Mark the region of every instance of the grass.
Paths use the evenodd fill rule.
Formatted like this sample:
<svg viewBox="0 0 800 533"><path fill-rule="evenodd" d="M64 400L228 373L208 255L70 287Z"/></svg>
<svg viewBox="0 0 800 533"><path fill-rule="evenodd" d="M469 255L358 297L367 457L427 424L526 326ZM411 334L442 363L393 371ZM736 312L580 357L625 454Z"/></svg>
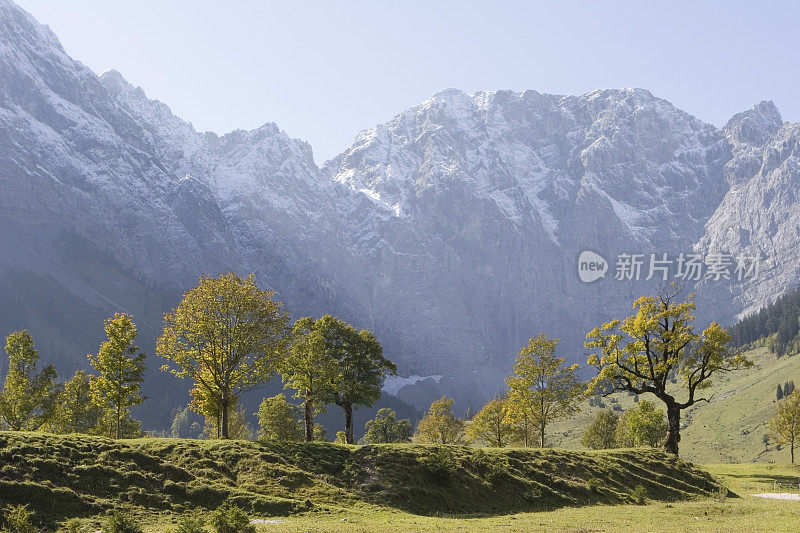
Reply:
<svg viewBox="0 0 800 533"><path fill-rule="evenodd" d="M778 358L765 348L759 348L746 353L755 365L751 369L715 376L713 388L703 393L712 397L709 403L700 403L682 412L681 457L696 463L735 463L751 461L766 462L789 462L789 449L784 446L778 447L773 441L767 448L762 439L767 430L767 422L774 413L777 385L790 380L800 383L800 356L786 356ZM553 424L551 434L551 445L569 449L581 449L580 439L585 428L593 419L600 407L590 407L586 401L581 406L581 412L572 418ZM617 412L635 406L633 397L623 394L616 394L603 400L607 408L617 407ZM641 397L652 400L663 410L663 406L650 394Z"/></svg>
<svg viewBox="0 0 800 533"><path fill-rule="evenodd" d="M719 486L709 474L657 450L617 450L587 453L559 450L479 449L456 446L394 445L348 446L325 443L265 443L234 441L207 441L152 438L118 441L95 437L3 432L0 437L0 505L30 503L40 524L51 526L69 517L89 517L98 522L108 510L126 510L141 521L161 526L188 512L208 512L224 502L235 504L255 517L284 517L302 528L307 521L362 520L371 523L383 519L426 524L445 515L451 520L480 520L517 513L606 504L624 505L635 501L634 486L641 485L649 500L674 502L714 494Z"/></svg>

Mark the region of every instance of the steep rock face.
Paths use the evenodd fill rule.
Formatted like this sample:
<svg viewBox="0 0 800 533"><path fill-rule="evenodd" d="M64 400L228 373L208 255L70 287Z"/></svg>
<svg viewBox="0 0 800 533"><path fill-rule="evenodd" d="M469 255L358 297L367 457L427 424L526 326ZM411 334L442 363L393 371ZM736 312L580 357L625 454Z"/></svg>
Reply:
<svg viewBox="0 0 800 533"><path fill-rule="evenodd" d="M581 250L598 250L610 259L618 252L665 252L690 250L727 189L722 170L731 150L723 134L642 90L598 91L579 97L503 92L468 94L448 89L385 124L359 134L352 148L325 165L322 172L363 196L359 204L342 206L357 254L364 258L369 277L375 281L369 307L392 331L408 330L403 342L415 365L439 373L467 361L477 368L488 365L505 367L527 337L544 330L565 338L565 352L580 349L579 334L596 321L629 305L629 296L646 289L638 285L603 281L591 286L579 282L575 264Z"/></svg>
<svg viewBox="0 0 800 533"><path fill-rule="evenodd" d="M762 254L762 272L758 279L698 285L701 316L727 322L773 298L796 283L800 208L797 200L799 124L785 124L771 101L734 116L722 130L702 122L642 89L600 90L576 97L503 91L468 94L450 89L357 136L352 147L318 169L307 143L290 138L275 125L221 135L201 133L112 70L99 77L66 55L54 34L8 0L0 0L0 332L30 327L45 354L68 372L84 363L83 354L96 350L104 318L116 310L135 314L150 354L162 315L199 276L229 270L255 274L262 285L273 288L296 316L330 312L375 332L403 375L443 375L398 392L421 407L443 391L476 405L503 384L501 378L528 337L542 331L563 338L561 354L580 361L584 331L607 317L627 311L633 298L659 289L657 281L614 281L614 260L618 253L741 252ZM584 249L601 253L611 265L605 279L583 284L576 275L577 258ZM148 381L154 401L168 414L179 392L159 385L163 377Z"/></svg>

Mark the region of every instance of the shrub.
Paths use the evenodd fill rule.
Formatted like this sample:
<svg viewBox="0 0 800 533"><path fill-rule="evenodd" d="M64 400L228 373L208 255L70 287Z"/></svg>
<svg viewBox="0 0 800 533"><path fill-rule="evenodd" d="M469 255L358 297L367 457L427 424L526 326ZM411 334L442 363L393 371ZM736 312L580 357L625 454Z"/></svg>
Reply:
<svg viewBox="0 0 800 533"><path fill-rule="evenodd" d="M186 514L179 519L178 524L175 530L175 533L205 533L205 523L202 517L194 514Z"/></svg>
<svg viewBox="0 0 800 533"><path fill-rule="evenodd" d="M639 505L643 505L647 502L647 498L648 494L646 489L640 484L635 487L631 492L631 496L634 502Z"/></svg>
<svg viewBox="0 0 800 533"><path fill-rule="evenodd" d="M442 483L447 482L456 471L458 467L456 460L448 450L440 448L419 460L434 479Z"/></svg>
<svg viewBox="0 0 800 533"><path fill-rule="evenodd" d="M211 513L209 517L209 523L217 533L255 533L256 529L251 523L247 513L235 505L224 504Z"/></svg>
<svg viewBox="0 0 800 533"><path fill-rule="evenodd" d="M109 515L102 527L102 533L143 533L141 526L129 515L121 511L115 511Z"/></svg>
<svg viewBox="0 0 800 533"><path fill-rule="evenodd" d="M3 514L6 525L8 529L11 533L34 533L37 529L30 523L34 513L28 509L28 505L10 505L4 508Z"/></svg>

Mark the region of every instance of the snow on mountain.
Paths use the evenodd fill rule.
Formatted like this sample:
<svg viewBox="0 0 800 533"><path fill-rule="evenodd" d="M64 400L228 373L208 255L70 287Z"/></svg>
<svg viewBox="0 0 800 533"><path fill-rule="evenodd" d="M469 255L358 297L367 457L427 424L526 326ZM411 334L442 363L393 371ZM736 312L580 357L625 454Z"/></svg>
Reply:
<svg viewBox="0 0 800 533"><path fill-rule="evenodd" d="M0 2L0 329L31 328L49 356L68 370L97 346L103 318L119 310L135 313L144 339L156 338L161 316L200 275L230 270L255 273L261 285L273 288L296 316L329 312L374 331L405 377L389 382L404 399L427 401L443 390L475 405L500 385L514 355L530 336L543 331L562 338L561 352L575 361L581 358L584 331L600 321L626 311L635 297L657 289L656 282L613 281L614 258L619 254L742 250L764 256L762 277L741 283L699 284L701 314L727 321L772 299L796 283L798 243L798 124L784 124L773 103L765 101L731 119L722 130L708 125L642 89L599 90L578 96L493 91L468 94L451 88L356 136L353 145L318 169L308 143L289 137L274 124L222 135L200 132L112 70L99 77L67 55L52 32L8 0ZM612 266L607 278L582 284L576 273L577 256L586 249L602 254ZM159 402L171 406L182 392L168 390L155 375L149 383Z"/></svg>

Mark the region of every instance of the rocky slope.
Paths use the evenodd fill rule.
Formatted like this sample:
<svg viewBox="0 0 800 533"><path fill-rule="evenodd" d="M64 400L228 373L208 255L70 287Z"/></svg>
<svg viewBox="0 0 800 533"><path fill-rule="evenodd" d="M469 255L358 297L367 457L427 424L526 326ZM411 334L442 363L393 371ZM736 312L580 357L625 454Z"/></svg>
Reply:
<svg viewBox="0 0 800 533"><path fill-rule="evenodd" d="M8 0L0 2L0 329L31 328L43 352L68 372L84 363L83 354L96 349L104 316L119 310L135 314L150 354L161 316L200 275L230 270L255 274L262 285L274 288L296 316L331 312L376 332L403 375L442 375L399 390L399 395L421 406L442 391L462 397L463 408L495 392L520 345L541 330L563 338L563 355L580 360L582 336L596 322L627 310L633 297L658 289L658 280L614 281L614 260L619 253L742 252L762 255L759 278L699 282L700 315L728 322L796 284L800 209L797 202L799 124L784 124L775 106L767 101L733 117L723 129L706 124L642 89L600 90L576 97L503 91L468 94L450 89L357 136L352 147L318 169L308 144L289 137L273 124L223 135L199 132L112 70L99 77L65 53L54 34ZM590 284L579 281L577 259L584 249L599 253L611 263L606 277ZM164 392L164 377L152 377L152 399L167 409L183 399L178 392Z"/></svg>

